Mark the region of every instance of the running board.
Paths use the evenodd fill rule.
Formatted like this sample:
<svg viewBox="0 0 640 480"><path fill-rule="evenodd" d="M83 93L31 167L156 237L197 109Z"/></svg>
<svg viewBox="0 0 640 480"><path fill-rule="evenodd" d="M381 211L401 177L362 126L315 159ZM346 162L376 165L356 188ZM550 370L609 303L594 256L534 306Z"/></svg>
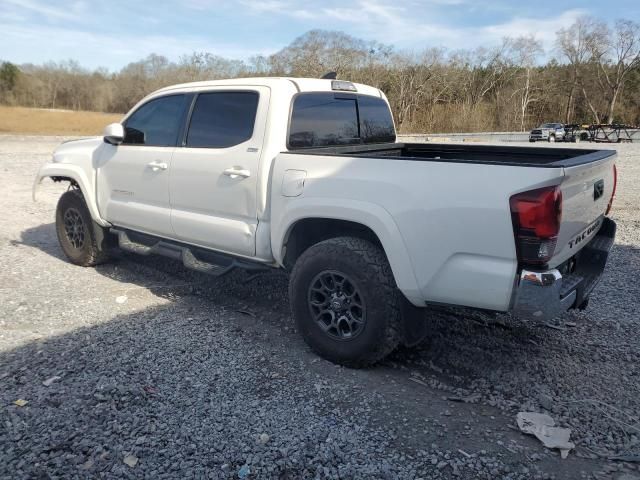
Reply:
<svg viewBox="0 0 640 480"><path fill-rule="evenodd" d="M119 248L125 251L145 256L156 254L182 261L183 265L187 268L214 276L222 276L237 268L254 271L269 270L268 266L260 263L243 260L227 255L183 244L173 242L137 232L111 228L110 231L118 237Z"/></svg>

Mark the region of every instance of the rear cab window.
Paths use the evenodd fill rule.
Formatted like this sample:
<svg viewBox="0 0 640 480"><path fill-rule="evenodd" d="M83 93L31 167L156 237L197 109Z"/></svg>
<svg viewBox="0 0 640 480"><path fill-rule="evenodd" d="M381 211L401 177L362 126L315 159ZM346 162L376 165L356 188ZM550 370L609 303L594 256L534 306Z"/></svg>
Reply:
<svg viewBox="0 0 640 480"><path fill-rule="evenodd" d="M382 98L360 94L329 92L311 92L297 94L292 107L288 139L288 147L292 150L304 148L375 143L392 143L396 140L394 124L389 107Z"/></svg>
<svg viewBox="0 0 640 480"><path fill-rule="evenodd" d="M216 92L201 93L197 97L190 119L185 147L204 148L228 148L242 143L250 139L253 135L259 99L259 93L255 91L222 91Z"/></svg>

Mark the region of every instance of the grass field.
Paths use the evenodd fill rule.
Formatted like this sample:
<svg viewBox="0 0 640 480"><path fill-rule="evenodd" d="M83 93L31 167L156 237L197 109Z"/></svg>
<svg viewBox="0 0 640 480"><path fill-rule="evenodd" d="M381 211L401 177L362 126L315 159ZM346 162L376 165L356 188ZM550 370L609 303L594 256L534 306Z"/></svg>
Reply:
<svg viewBox="0 0 640 480"><path fill-rule="evenodd" d="M0 106L0 133L67 135L99 135L107 124L120 121L122 114L110 114L95 112L60 110L36 109L32 108Z"/></svg>

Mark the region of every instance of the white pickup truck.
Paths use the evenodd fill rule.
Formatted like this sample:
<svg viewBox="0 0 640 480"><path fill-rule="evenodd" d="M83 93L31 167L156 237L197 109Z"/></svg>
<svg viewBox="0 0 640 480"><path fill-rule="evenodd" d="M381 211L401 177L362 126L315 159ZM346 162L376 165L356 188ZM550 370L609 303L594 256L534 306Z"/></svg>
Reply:
<svg viewBox="0 0 640 480"><path fill-rule="evenodd" d="M306 342L324 358L353 367L369 365L383 358L399 344L415 344L425 334L426 316L420 314L429 305L453 305L514 314L543 321L571 308L583 308L603 271L615 234L615 223L607 217L615 191L616 176L614 151L533 147L398 143L386 96L377 88L338 80L283 78L249 78L178 85L161 89L144 98L117 124L107 125L103 137L72 141L62 144L37 174L33 192L44 177L70 182L72 188L59 199L56 216L57 234L63 250L72 262L89 267L107 259L111 246L142 254L158 254L182 260L185 266L219 276L235 268L260 270L280 267L290 272L290 298L294 319Z"/></svg>

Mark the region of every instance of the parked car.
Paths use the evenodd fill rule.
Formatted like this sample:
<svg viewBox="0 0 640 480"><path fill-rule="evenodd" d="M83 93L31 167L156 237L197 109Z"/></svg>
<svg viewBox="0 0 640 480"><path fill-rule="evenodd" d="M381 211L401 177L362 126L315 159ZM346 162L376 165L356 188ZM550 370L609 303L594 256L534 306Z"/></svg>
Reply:
<svg viewBox="0 0 640 480"><path fill-rule="evenodd" d="M615 236L615 223L607 217L616 188L615 151L398 142L390 109L383 92L373 87L339 80L284 78L250 78L174 85L157 91L144 98L118 123L107 126L102 136L63 143L37 174L33 192L44 177L70 183L72 188L60 197L55 215L59 242L70 262L87 267L106 261L113 246L143 255L157 254L181 260L187 267L218 276L237 268L253 270L285 269L290 274L289 293L293 317L303 338L320 356L354 368L378 362L400 344L418 343L428 331L425 313L430 305L453 305L514 314L541 322L572 308L583 308L602 273Z"/></svg>
<svg viewBox="0 0 640 480"><path fill-rule="evenodd" d="M531 130L529 137L529 142L544 141L553 142L560 141L564 140L565 134L565 129L563 123L545 123L535 129Z"/></svg>

